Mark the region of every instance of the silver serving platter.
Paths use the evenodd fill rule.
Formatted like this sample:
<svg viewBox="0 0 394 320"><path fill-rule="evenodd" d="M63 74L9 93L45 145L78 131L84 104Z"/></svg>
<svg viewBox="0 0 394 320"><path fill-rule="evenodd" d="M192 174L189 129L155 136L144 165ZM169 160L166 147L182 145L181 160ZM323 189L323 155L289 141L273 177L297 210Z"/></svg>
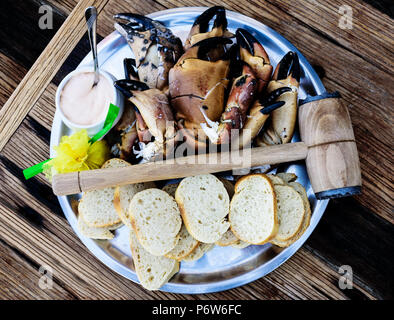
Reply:
<svg viewBox="0 0 394 320"><path fill-rule="evenodd" d="M222 291L246 284L262 277L277 268L294 254L312 233L323 214L329 200L320 201L316 199L312 190L305 167L302 163L288 165L287 171L296 173L298 177L298 182L304 185L307 191L313 214L309 228L298 241L289 247L284 249L267 244L260 246L250 246L244 249L237 249L229 247L215 247L202 258L195 262L182 262L180 270L161 290L169 292L195 294ZM274 67L285 53L291 50L298 53L302 70L302 75L299 93L299 98L305 98L307 94L314 95L323 93L325 89L320 79L303 55L288 41L276 32L265 25L251 18L235 12L227 11L229 29L233 32L240 27L250 30L264 46ZM134 282L138 282L131 256L131 251L129 245L129 235L126 225L117 230L114 240L93 240L81 235L77 228L77 219L71 205L72 201L79 199L80 195L58 197L62 209L72 228L84 244L100 261L113 270ZM123 38L115 31L101 41L98 47L99 66L119 79L124 78L123 61L124 57L132 57L132 52ZM202 7L189 7L172 9L153 13L148 16L162 22L184 41L196 17L208 8ZM62 122L57 111L53 123L50 142L51 158L54 154L53 146L57 146L62 136L70 133L68 129ZM79 67L93 64L90 53L82 61ZM293 140L299 140L297 133Z"/></svg>

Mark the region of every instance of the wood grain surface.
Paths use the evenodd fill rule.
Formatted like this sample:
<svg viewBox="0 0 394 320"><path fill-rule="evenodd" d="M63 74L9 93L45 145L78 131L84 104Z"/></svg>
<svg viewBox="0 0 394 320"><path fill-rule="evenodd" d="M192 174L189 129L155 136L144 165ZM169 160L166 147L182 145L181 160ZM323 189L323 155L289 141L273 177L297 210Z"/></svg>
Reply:
<svg viewBox="0 0 394 320"><path fill-rule="evenodd" d="M237 1L229 0L221 2L227 9L240 12L258 20L279 32L298 48L319 73L328 91L339 90L349 107L361 163L363 194L354 198L332 200L317 228L301 249L288 261L270 274L250 284L224 292L201 295L184 295L147 291L112 271L91 255L71 229L48 182L41 176L25 181L21 173L24 168L46 159L49 154L50 130L55 110L54 97L58 83L67 73L74 69L90 49L83 28L75 28L74 33L65 33L61 26L77 5L79 20L84 7L93 3L102 8L98 24L99 40L113 31L112 14L123 11L145 14L164 9L183 6L210 6L218 3L213 1L111 0L16 1L2 0L0 6L0 150L0 297L6 299L339 299L393 299L394 222L393 203L393 136L394 48L392 11L389 2L345 0L325 1L321 0L307 1L274 0L260 1ZM54 30L38 29L38 6L48 4L53 8ZM339 268L344 265L352 266L354 274L354 289L340 290L338 283L340 277ZM347 4L353 9L353 27L350 31L339 28L339 8ZM41 265L53 269L53 289L43 289L39 287ZM69 43L64 48L58 47L49 55L45 48L56 44ZM34 74L40 64L48 65L45 74ZM34 99L27 99L24 95L25 90L34 90ZM21 82L25 85L14 91ZM15 16L21 17L16 25ZM63 34L54 36L59 29ZM30 70L29 77L22 79Z"/></svg>

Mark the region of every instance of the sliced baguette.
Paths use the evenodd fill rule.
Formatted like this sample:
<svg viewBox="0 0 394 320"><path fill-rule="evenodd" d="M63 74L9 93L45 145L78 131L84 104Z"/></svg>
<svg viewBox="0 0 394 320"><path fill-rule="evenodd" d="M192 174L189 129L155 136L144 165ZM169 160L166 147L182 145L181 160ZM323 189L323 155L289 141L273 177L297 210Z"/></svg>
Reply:
<svg viewBox="0 0 394 320"><path fill-rule="evenodd" d="M175 260L162 256L156 256L151 254L142 247L137 238L134 230L130 229L130 244L136 272L141 285L148 290L157 290L170 280L174 274L176 274L179 270L179 262Z"/></svg>
<svg viewBox="0 0 394 320"><path fill-rule="evenodd" d="M219 240L215 242L216 245L221 246L229 246L238 242L239 241L240 241L234 234L231 230L232 229L230 229L226 231Z"/></svg>
<svg viewBox="0 0 394 320"><path fill-rule="evenodd" d="M271 181L273 185L285 185L285 181L281 178L278 176L270 174L267 175L267 176Z"/></svg>
<svg viewBox="0 0 394 320"><path fill-rule="evenodd" d="M79 231L85 236L92 239L98 239L105 240L103 239L109 240L114 238L114 234L110 231L115 229L113 228L115 227L119 227L122 225L121 223L113 226L114 227L104 227L100 228L92 227L88 226L84 221L81 214L79 214L77 222L77 226Z"/></svg>
<svg viewBox="0 0 394 320"><path fill-rule="evenodd" d="M275 175L279 177L286 183L293 182L297 180L297 175L293 173L283 172L282 173L278 173Z"/></svg>
<svg viewBox="0 0 394 320"><path fill-rule="evenodd" d="M166 257L180 261L194 251L199 244L199 242L190 235L185 226L186 225L182 225L180 233L180 238L177 244L174 249L173 249L169 252L165 254Z"/></svg>
<svg viewBox="0 0 394 320"><path fill-rule="evenodd" d="M78 212L81 214L84 221L89 227L98 228L113 226L121 222L121 220L114 206L114 194L115 188L106 188L102 189L96 190L86 192L83 194L78 206ZM120 159L115 158L107 161L103 164L102 168L112 168L129 166L129 163Z"/></svg>
<svg viewBox="0 0 394 320"><path fill-rule="evenodd" d="M181 228L182 222L181 216L177 204L174 199L163 190L151 188L142 191L136 194L131 200L129 210L129 214L133 228L141 245L149 252L154 255L163 255L174 249L178 242L180 237L179 232Z"/></svg>
<svg viewBox="0 0 394 320"><path fill-rule="evenodd" d="M247 247L251 245L250 244L241 240L238 240L237 242L231 245L231 247L233 247L238 249L242 249Z"/></svg>
<svg viewBox="0 0 394 320"><path fill-rule="evenodd" d="M229 224L225 218L229 211L229 196L223 184L219 179L212 175L200 175L186 178L181 181L176 191L175 198L178 204L185 225L189 233L198 241L206 243L213 243L219 240L224 233L228 230Z"/></svg>
<svg viewBox="0 0 394 320"><path fill-rule="evenodd" d="M305 188L300 184L296 182L289 182L288 184L296 190L301 196L304 203L304 207L306 208L304 217L300 229L293 237L286 241L281 241L273 239L271 243L281 247L287 247L294 243L296 241L302 236L309 226L311 217L311 210L310 205Z"/></svg>
<svg viewBox="0 0 394 320"><path fill-rule="evenodd" d="M193 261L196 261L203 257L203 255L214 247L214 244L200 243L199 244L199 245L188 255L181 260L184 261L189 262Z"/></svg>
<svg viewBox="0 0 394 320"><path fill-rule="evenodd" d="M274 185L275 195L276 193L279 226L278 231L273 240L286 241L293 237L300 229L305 214L305 210L303 201L300 195L291 187L287 185Z"/></svg>
<svg viewBox="0 0 394 320"><path fill-rule="evenodd" d="M128 212L131 200L135 194L146 189L153 188L156 186L153 182L147 182L145 183L139 183L116 187L114 193L114 206L122 222L131 229L131 221Z"/></svg>
<svg viewBox="0 0 394 320"><path fill-rule="evenodd" d="M104 188L106 189L95 190L89 191L84 193L78 205L78 211L85 223L90 227L102 228L103 227L109 227L117 224L121 222L121 220L118 215L113 204L114 194L114 188Z"/></svg>
<svg viewBox="0 0 394 320"><path fill-rule="evenodd" d="M238 239L251 244L263 244L267 242L276 235L278 228L277 211L276 198L272 183L268 177L264 174L253 174L245 176L238 180L235 186L235 193L231 201L229 219L232 231Z"/></svg>

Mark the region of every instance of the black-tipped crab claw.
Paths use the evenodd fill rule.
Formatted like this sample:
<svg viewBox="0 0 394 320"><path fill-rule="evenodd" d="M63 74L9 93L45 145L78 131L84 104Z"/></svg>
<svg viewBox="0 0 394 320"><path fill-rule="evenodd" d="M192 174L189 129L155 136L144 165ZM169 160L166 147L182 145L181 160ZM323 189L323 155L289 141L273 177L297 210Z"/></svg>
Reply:
<svg viewBox="0 0 394 320"><path fill-rule="evenodd" d="M205 39L216 37L222 37L229 38L233 37L233 34L227 30L227 22L226 13L224 7L220 6L213 6L205 11L199 16L196 19L193 25L185 42L185 51L191 47L195 44ZM215 17L211 31L209 29L209 22Z"/></svg>
<svg viewBox="0 0 394 320"><path fill-rule="evenodd" d="M269 96L266 100L270 100L271 103L280 101L285 103L282 107L273 111L271 114L271 119L269 124L256 140L257 145L262 146L276 144L282 144L290 142L293 135L296 122L298 90L299 86L301 70L297 53L290 51L284 56L275 69L272 80L269 83L267 89Z"/></svg>
<svg viewBox="0 0 394 320"><path fill-rule="evenodd" d="M135 80L126 79L115 81L115 87L121 91L135 107L136 111L136 124L140 150L134 152L138 157L142 157L145 161L149 161L164 156L168 157L174 149L176 132L173 114L169 104L167 96L161 91L156 88L152 89L146 84Z"/></svg>
<svg viewBox="0 0 394 320"><path fill-rule="evenodd" d="M273 69L269 58L267 53L264 48L256 38L248 31L244 29L240 28L236 30L236 36L237 42L240 47L240 56L241 60L248 64L252 69L256 76L258 80L258 93L261 93L266 86L271 77L272 71Z"/></svg>
<svg viewBox="0 0 394 320"><path fill-rule="evenodd" d="M168 85L168 72L183 53L182 41L172 33L170 29L166 28L162 23L141 15L129 13L120 13L113 16L116 21L115 28L127 41L135 56L136 66L138 70L139 79L145 83L151 88L155 88L165 91ZM123 20L127 23L122 23Z"/></svg>

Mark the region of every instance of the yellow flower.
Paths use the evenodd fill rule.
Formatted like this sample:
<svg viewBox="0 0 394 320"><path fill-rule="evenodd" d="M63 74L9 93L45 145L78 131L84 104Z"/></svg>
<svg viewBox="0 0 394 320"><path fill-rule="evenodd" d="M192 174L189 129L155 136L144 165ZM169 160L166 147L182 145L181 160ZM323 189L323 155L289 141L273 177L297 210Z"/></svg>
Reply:
<svg viewBox="0 0 394 320"><path fill-rule="evenodd" d="M49 179L52 175L53 171L57 173L65 173L100 168L105 161L109 159L110 153L107 143L103 140L97 141L92 144L88 143L90 139L86 130L81 130L69 136L63 136L58 146L53 148L56 152L56 157L52 159L44 165L44 172Z"/></svg>

